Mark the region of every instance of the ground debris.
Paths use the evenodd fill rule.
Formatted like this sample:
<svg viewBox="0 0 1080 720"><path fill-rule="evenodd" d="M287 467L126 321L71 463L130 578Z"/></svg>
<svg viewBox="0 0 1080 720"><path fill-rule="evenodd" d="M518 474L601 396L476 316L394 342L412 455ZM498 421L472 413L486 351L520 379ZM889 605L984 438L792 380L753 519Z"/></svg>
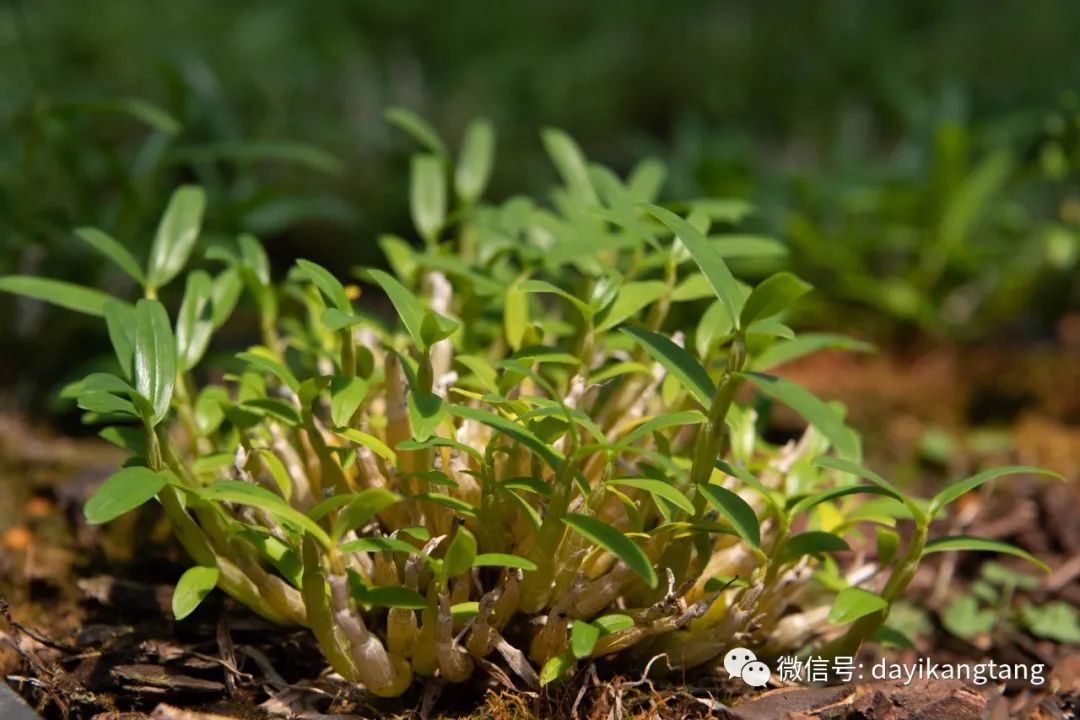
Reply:
<svg viewBox="0 0 1080 720"><path fill-rule="evenodd" d="M858 717L876 720L898 720L905 717L914 720L978 720L987 703L987 698L958 681L916 681L909 684L893 682L827 687L786 688L770 691L750 701L720 712L719 717L732 720L767 720L781 718L805 720L837 720L850 717Z"/></svg>
<svg viewBox="0 0 1080 720"><path fill-rule="evenodd" d="M134 664L130 665L119 665L110 669L110 674L125 686L136 685L179 691L210 693L222 693L226 688L221 682L191 676L178 669L163 665L143 664Z"/></svg>

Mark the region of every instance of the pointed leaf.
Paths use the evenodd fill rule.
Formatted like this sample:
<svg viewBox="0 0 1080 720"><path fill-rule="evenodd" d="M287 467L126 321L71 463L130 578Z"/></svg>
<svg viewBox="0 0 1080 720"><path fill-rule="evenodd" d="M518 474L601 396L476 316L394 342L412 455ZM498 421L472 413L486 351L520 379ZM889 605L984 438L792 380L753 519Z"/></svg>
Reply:
<svg viewBox="0 0 1080 720"><path fill-rule="evenodd" d="M442 569L445 581L470 571L477 556L477 541L475 536L463 526L459 526L443 559Z"/></svg>
<svg viewBox="0 0 1080 720"><path fill-rule="evenodd" d="M747 328L757 320L771 317L785 310L804 294L810 291L811 286L789 272L780 272L771 276L756 286L747 298L740 314L740 327Z"/></svg>
<svg viewBox="0 0 1080 720"><path fill-rule="evenodd" d="M381 270L370 270L367 275L380 286L390 299L413 341L421 351L425 351L428 347L423 338L423 321L425 309L420 300L410 291L393 277Z"/></svg>
<svg viewBox="0 0 1080 720"><path fill-rule="evenodd" d="M445 157L447 153L445 146L433 128L415 112L401 107L392 107L385 112L384 119L407 133L431 151Z"/></svg>
<svg viewBox="0 0 1080 720"><path fill-rule="evenodd" d="M133 377L133 369L136 319L136 315L134 307L118 300L109 299L104 305L104 313L108 334L116 356L125 377L130 381Z"/></svg>
<svg viewBox="0 0 1080 720"><path fill-rule="evenodd" d="M186 280L185 294L179 312L176 331L178 363L182 371L190 370L197 364L204 354L208 346L214 326L212 303L213 284L209 275L202 270L189 273Z"/></svg>
<svg viewBox="0 0 1080 720"><path fill-rule="evenodd" d="M465 202L472 203L481 196L489 180L493 163L495 140L494 126L489 120L480 118L473 121L466 129L454 178L456 194Z"/></svg>
<svg viewBox="0 0 1080 720"><path fill-rule="evenodd" d="M134 383L136 391L149 402L153 415L145 419L152 425L158 424L165 416L169 409L177 372L176 342L170 324L168 315L163 305L156 300L140 299L136 305L135 312L136 318L134 354Z"/></svg>
<svg viewBox="0 0 1080 720"><path fill-rule="evenodd" d="M78 285L61 281L24 275L7 275L0 278L0 291L7 292L42 301L67 309L98 317L103 316L106 304L114 299L105 293Z"/></svg>
<svg viewBox="0 0 1080 720"><path fill-rule="evenodd" d="M884 610L888 607L888 603L880 596L862 589L853 587L847 587L840 591L835 599L828 616L828 621L833 624L846 624L866 615Z"/></svg>
<svg viewBox="0 0 1080 720"><path fill-rule="evenodd" d="M156 472L144 467L131 467L123 469L109 477L87 502L84 508L84 516L89 524L103 524L144 504L156 495L168 481L168 475L163 472Z"/></svg>
<svg viewBox="0 0 1080 720"><path fill-rule="evenodd" d="M536 564L529 560L519 556L501 553L483 553L477 555L473 563L473 567L504 567L515 568L527 571L533 571L537 569Z"/></svg>
<svg viewBox="0 0 1080 720"><path fill-rule="evenodd" d="M332 306L345 313L351 314L352 306L344 287L338 279L324 267L308 260L299 259L295 262L302 272L320 291Z"/></svg>
<svg viewBox="0 0 1080 720"><path fill-rule="evenodd" d="M181 187L174 192L161 219L151 248L146 279L148 286L155 288L163 287L181 271L189 258L199 234L206 203L205 192L199 186L188 185Z"/></svg>
<svg viewBox="0 0 1080 720"><path fill-rule="evenodd" d="M703 484L698 486L700 491L707 499L732 526L740 538L755 548L759 548L761 543L759 521L752 507L737 494L718 485L712 484Z"/></svg>
<svg viewBox="0 0 1080 720"><path fill-rule="evenodd" d="M850 551L850 547L843 538L832 533L821 531L807 531L790 537L785 546L781 562L785 563L794 561L805 555L814 555L835 552Z"/></svg>
<svg viewBox="0 0 1080 720"><path fill-rule="evenodd" d="M1034 556L1018 547L1000 541L970 536L947 536L928 541L922 555L940 552L969 550L991 552L1011 555L1028 561L1046 572L1050 572L1050 568Z"/></svg>
<svg viewBox="0 0 1080 720"><path fill-rule="evenodd" d="M636 488L647 492L654 497L654 503L656 498L662 498L691 514L695 511L692 502L675 487L660 480L645 478L621 478L609 481L607 485Z"/></svg>
<svg viewBox="0 0 1080 720"><path fill-rule="evenodd" d="M216 586L220 573L218 567L207 567L197 566L188 569L179 579L174 589L172 597L172 608L175 620L182 620L193 612L203 600Z"/></svg>
<svg viewBox="0 0 1080 720"><path fill-rule="evenodd" d="M368 393L368 383L360 377L347 378L335 377L331 382L331 417L333 424L337 427L347 427L353 415Z"/></svg>
<svg viewBox="0 0 1080 720"><path fill-rule="evenodd" d="M553 128L545 128L541 134L543 145L571 194L578 202L587 205L597 205L597 198L589 180L587 163L581 149L573 139L563 131Z"/></svg>
<svg viewBox="0 0 1080 720"><path fill-rule="evenodd" d="M730 317L739 317L742 295L737 283L720 254L704 235L683 218L664 208L653 205L645 205L645 210L677 235L692 257L725 307Z"/></svg>
<svg viewBox="0 0 1080 720"><path fill-rule="evenodd" d="M446 220L446 181L443 163L439 156L424 154L413 156L411 163L410 192L410 207L412 219L419 235L429 244L434 244Z"/></svg>
<svg viewBox="0 0 1080 720"><path fill-rule="evenodd" d="M813 463L820 467L828 468L851 474L869 481L885 490L887 495L901 501L905 498L898 489L879 474L854 462L838 458L824 456L816 459Z"/></svg>
<svg viewBox="0 0 1080 720"><path fill-rule="evenodd" d="M600 636L601 632L599 628L583 620L574 620L571 629L571 650L575 658L581 659L590 656Z"/></svg>
<svg viewBox="0 0 1080 720"><path fill-rule="evenodd" d="M748 372L743 375L751 381L762 391L796 411L828 439L844 458L857 459L860 453L858 437L843 421L839 414L825 403L797 384L783 378L755 372Z"/></svg>
<svg viewBox="0 0 1080 720"><path fill-rule="evenodd" d="M931 500L929 514L934 517L942 510L961 496L989 481L1005 475L1024 474L1033 474L1050 476L1059 479L1063 479L1059 474L1040 468L1028 466L1007 466L998 468L993 468L948 485Z"/></svg>
<svg viewBox="0 0 1080 720"><path fill-rule="evenodd" d="M650 588L655 588L658 583L658 578L647 556L641 548L620 531L592 517L574 513L569 513L562 518L562 522L584 537L616 556L643 579Z"/></svg>
<svg viewBox="0 0 1080 720"><path fill-rule="evenodd" d="M629 282L622 285L614 302L608 309L603 319L595 328L598 332L610 329L634 317L643 309L652 305L668 291L666 283L659 281L641 281L639 282Z"/></svg>
<svg viewBox="0 0 1080 720"><path fill-rule="evenodd" d="M706 408L710 407L716 391L715 387L707 372L691 354L663 335L639 327L623 327L621 331L637 340L647 352L687 389L694 398Z"/></svg>
<svg viewBox="0 0 1080 720"><path fill-rule="evenodd" d="M869 353L875 350L872 344L837 335L822 333L804 333L794 339L770 344L759 354L752 358L750 367L755 370L763 371L822 350L838 350Z"/></svg>
<svg viewBox="0 0 1080 720"><path fill-rule="evenodd" d="M75 235L81 239L105 257L113 261L121 270L141 284L145 284L145 277L139 264L127 249L115 239L101 230L90 227L84 227L75 230Z"/></svg>

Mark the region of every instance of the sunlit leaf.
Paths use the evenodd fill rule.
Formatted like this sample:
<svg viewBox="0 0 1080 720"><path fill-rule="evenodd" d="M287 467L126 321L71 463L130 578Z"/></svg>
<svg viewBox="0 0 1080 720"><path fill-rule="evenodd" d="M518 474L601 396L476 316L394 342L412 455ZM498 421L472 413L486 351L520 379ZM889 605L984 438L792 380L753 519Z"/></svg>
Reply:
<svg viewBox="0 0 1080 720"><path fill-rule="evenodd" d="M175 620L181 620L191 614L205 598L216 586L220 573L218 567L208 567L196 566L185 571L178 581L174 589L172 597L172 609Z"/></svg>
<svg viewBox="0 0 1080 720"><path fill-rule="evenodd" d="M621 331L637 340L647 352L682 384L701 405L707 408L711 406L716 389L707 372L692 355L663 335L639 327L623 327Z"/></svg>
<svg viewBox="0 0 1080 720"><path fill-rule="evenodd" d="M567 526L617 557L644 580L649 587L657 587L658 578L648 557L640 547L618 530L592 517L569 512L562 520Z"/></svg>
<svg viewBox="0 0 1080 720"><path fill-rule="evenodd" d="M0 291L7 292L42 301L67 309L98 317L104 315L106 304L114 299L105 293L78 285L61 281L24 275L7 275L0 278Z"/></svg>
<svg viewBox="0 0 1080 720"><path fill-rule="evenodd" d="M888 607L888 603L880 596L865 590L853 587L846 587L838 593L829 612L828 621L833 624L846 624L866 615L881 611Z"/></svg>
<svg viewBox="0 0 1080 720"><path fill-rule="evenodd" d="M922 555L926 555L939 552L958 551L980 551L1006 554L1021 558L1033 564L1046 572L1050 572L1050 568L1045 563L1026 551L1013 545L992 539L969 536L950 536L933 539L927 542Z"/></svg>
<svg viewBox="0 0 1080 720"><path fill-rule="evenodd" d="M87 502L84 508L84 515L88 523L93 524L105 523L142 505L155 496L168 483L168 475L163 472L154 472L147 468L134 466L123 469L109 477Z"/></svg>
<svg viewBox="0 0 1080 720"><path fill-rule="evenodd" d="M206 203L205 192L199 186L187 185L181 187L174 192L159 223L150 252L146 280L149 287L159 288L167 284L181 271L189 258L199 235Z"/></svg>
<svg viewBox="0 0 1080 720"><path fill-rule="evenodd" d="M455 169L454 183L457 195L466 202L473 202L481 196L490 178L495 148L495 133L493 124L489 120L481 118L472 121L466 129L462 143L459 160Z"/></svg>

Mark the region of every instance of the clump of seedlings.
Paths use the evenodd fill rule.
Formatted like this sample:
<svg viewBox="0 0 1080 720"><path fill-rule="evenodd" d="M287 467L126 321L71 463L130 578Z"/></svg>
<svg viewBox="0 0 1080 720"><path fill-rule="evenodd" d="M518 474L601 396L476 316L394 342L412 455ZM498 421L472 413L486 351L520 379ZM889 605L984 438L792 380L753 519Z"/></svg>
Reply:
<svg viewBox="0 0 1080 720"><path fill-rule="evenodd" d="M493 161L494 131L486 121L470 125L455 162L434 132L415 116L396 110L389 117L425 146L412 160L411 211L421 244L388 235L378 239L392 270L355 269L368 290L381 289L397 314L391 317L325 267L301 259L276 283L260 242L249 235L205 251L207 270L190 270L176 314L155 298L180 277L197 243L206 198L198 187L182 187L168 204L144 268L116 239L88 227L75 234L137 281L144 293L134 304L92 289L23 275L0 278L0 288L105 318L118 371L93 373L65 390L108 439L134 455L85 505L86 519L101 524L156 498L194 564L177 582L172 608L181 619L216 587L275 623L309 627L335 671L380 696L399 696L420 675L465 682L487 660L499 661L529 685L550 683L587 658L608 657L639 667L662 652L673 669L715 664L732 645L747 645L768 652L853 653L865 640L897 638L885 623L924 555L949 550L994 551L1041 562L1016 547L973 537L929 537L929 523L961 495L1002 474L1044 472L1028 467L997 468L951 484L929 501L910 497L860 463L860 437L844 423L842 410L768 371L784 361L826 348L863 348L842 336L794 333L783 319L810 287L785 271L750 286L734 278L726 260L776 251L771 242L729 232L750 209L743 201L709 199L656 206L665 168L646 160L625 179L587 161L569 136L552 129L541 137L562 179L546 206L518 196L496 206L480 201ZM245 294L258 310L261 343L204 368L212 337ZM809 423L802 438L777 447L761 438L756 400L789 405ZM843 570L836 558L868 523L877 526L877 558ZM900 520L913 526L905 545L895 528Z"/></svg>

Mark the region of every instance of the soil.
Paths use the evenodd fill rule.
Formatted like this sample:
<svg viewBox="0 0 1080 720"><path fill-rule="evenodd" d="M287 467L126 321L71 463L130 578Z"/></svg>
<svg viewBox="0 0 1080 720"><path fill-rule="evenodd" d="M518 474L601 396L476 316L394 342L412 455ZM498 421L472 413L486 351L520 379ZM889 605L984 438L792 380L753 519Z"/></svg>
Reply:
<svg viewBox="0 0 1080 720"><path fill-rule="evenodd" d="M446 690L438 681L417 684L411 693L395 701L376 700L329 672L308 632L274 627L216 593L184 622L174 622L169 608L172 584L188 565L152 504L103 527L88 527L81 519L81 504L124 458L104 442L57 438L17 417L0 416L0 674L45 718L143 719L456 717L487 718L653 718L718 717L754 720L769 718L1076 718L1080 709L1080 662L1076 647L1033 636L1010 622L967 640L950 635L941 622L944 607L977 580L981 557L936 555L923 564L908 593L922 622L915 650L890 653L893 663L929 657L940 663L1008 662L1046 664L1048 682L1038 687L1022 682L973 685L943 680L910 683L879 681L817 687L773 681L764 692L711 675L622 677L603 663L587 666L570 682L539 694L515 688L510 676L493 666L469 685ZM1055 569L1035 587L1018 593L1013 602L1080 604L1080 367L1074 346L1024 353L933 349L907 358L826 354L794 364L783 372L821 394L846 401L853 426L879 430L867 441L870 465L895 468L921 485L988 462L1017 461L1044 465L1068 476L1065 483L1025 481L999 484L962 504L944 532L981 535L1011 542L1039 555ZM771 422L779 437L794 423L779 411ZM935 453L927 434L948 439L948 453ZM859 660L872 664L882 651L870 649ZM988 427L998 432L996 444L981 439Z"/></svg>

